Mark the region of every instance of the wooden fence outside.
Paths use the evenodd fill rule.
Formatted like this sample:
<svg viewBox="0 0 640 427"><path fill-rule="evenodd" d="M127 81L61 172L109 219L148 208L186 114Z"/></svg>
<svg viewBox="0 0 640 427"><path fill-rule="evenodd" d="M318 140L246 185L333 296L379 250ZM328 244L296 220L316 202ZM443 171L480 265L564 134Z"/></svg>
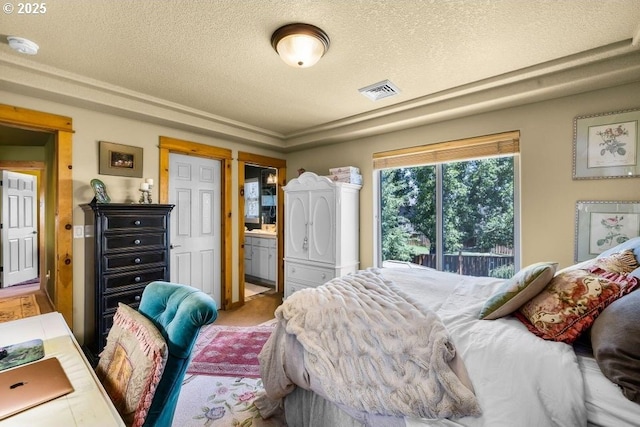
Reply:
<svg viewBox="0 0 640 427"><path fill-rule="evenodd" d="M476 276L489 276L491 271L500 267L514 264L514 256L497 255L491 254L487 255L483 254L472 255L464 254L444 254L444 260L443 271L454 272L461 274ZM436 254L422 254L415 257L412 262L427 267L436 268Z"/></svg>

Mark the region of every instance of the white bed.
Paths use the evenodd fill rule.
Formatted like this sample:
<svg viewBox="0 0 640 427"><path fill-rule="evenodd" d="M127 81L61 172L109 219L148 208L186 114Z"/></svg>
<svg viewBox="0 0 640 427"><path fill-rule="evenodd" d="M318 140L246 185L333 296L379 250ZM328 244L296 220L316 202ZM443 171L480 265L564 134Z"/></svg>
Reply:
<svg viewBox="0 0 640 427"><path fill-rule="evenodd" d="M480 320L478 316L487 299L505 282L500 279L472 277L440 272L426 268L405 268L409 265L398 264L397 268L385 268L374 271L418 305L435 312L446 328L451 340L470 380L482 414L453 419L428 419L409 416L384 416L334 403L324 398L333 395L326 382L314 380L312 371L305 364L304 346L286 331L289 321L277 313L279 323L273 337L260 355L268 398L257 403L265 415L269 413L267 402L274 404L284 396L284 409L289 426L368 426L383 427L518 426L606 426L619 427L640 425L640 405L626 398L617 386L603 375L588 346L544 340L531 333L523 323L512 315L493 320ZM282 367L282 376L275 375L280 363ZM276 386L268 376L277 376ZM297 298L297 304L304 304L303 298Z"/></svg>

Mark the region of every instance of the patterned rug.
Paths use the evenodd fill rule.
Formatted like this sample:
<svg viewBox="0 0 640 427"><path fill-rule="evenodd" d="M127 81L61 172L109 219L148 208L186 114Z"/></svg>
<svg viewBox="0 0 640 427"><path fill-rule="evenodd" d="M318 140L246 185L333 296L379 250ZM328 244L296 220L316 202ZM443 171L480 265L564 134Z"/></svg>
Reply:
<svg viewBox="0 0 640 427"><path fill-rule="evenodd" d="M202 330L194 349L194 356L187 371L188 374L194 374L251 378L260 378L259 368L258 354L273 331L273 326L258 326L248 327L211 325Z"/></svg>
<svg viewBox="0 0 640 427"><path fill-rule="evenodd" d="M40 310L36 300L35 295L31 294L22 296L0 299L0 322L5 322L15 320L40 314Z"/></svg>
<svg viewBox="0 0 640 427"><path fill-rule="evenodd" d="M249 427L281 427L286 425L281 419L262 420L253 403L258 393L264 389L260 376L257 355L272 332L276 322L273 320L261 325L249 327L219 326L211 325L202 329L194 350L194 356L184 379L172 425L176 427L228 427L232 426Z"/></svg>
<svg viewBox="0 0 640 427"><path fill-rule="evenodd" d="M263 390L262 380L250 378L219 377L200 375L187 375L183 383L172 425L176 427L229 427L233 426L246 427L283 427L287 424L280 419L262 419L253 403L258 393Z"/></svg>

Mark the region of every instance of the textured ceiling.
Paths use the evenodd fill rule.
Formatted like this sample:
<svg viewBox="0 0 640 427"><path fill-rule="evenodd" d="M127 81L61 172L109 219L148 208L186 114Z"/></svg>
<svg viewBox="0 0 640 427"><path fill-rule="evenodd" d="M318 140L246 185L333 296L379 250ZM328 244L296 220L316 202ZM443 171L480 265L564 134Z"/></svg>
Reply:
<svg viewBox="0 0 640 427"><path fill-rule="evenodd" d="M640 4L638 0L459 0L455 1L365 0L298 1L256 0L193 0L189 1L145 0L58 0L47 2L44 15L0 14L0 65L37 69L68 82L146 101L151 105L185 111L206 119L285 140L319 129L385 114L434 95L523 69L622 42L629 46L640 30ZM270 46L270 36L279 26L293 22L307 22L323 28L332 40L329 50L316 66L297 70L284 64ZM357 89L388 78L401 90L401 95L374 102L359 94ZM18 35L34 41L41 47L37 56L29 57L13 52L6 43L6 35Z"/></svg>

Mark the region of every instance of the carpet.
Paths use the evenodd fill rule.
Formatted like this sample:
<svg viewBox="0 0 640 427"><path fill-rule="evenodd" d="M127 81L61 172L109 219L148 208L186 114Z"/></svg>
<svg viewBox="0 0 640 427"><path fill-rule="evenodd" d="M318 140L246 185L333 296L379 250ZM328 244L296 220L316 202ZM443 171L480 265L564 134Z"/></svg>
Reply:
<svg viewBox="0 0 640 427"><path fill-rule="evenodd" d="M41 314L34 294L1 299L0 302L0 322L5 322Z"/></svg>
<svg viewBox="0 0 640 427"><path fill-rule="evenodd" d="M187 375L183 382L172 424L176 427L228 427L232 426L245 427L285 427L286 423L282 419L274 418L266 420L262 419L253 403L258 393L264 390L261 378L219 377L204 375Z"/></svg>
<svg viewBox="0 0 640 427"><path fill-rule="evenodd" d="M260 378L259 364L257 356L273 331L273 325L245 327L233 326L218 326L214 324L203 328L194 347L194 356L187 370L187 374L193 374L250 378Z"/></svg>

